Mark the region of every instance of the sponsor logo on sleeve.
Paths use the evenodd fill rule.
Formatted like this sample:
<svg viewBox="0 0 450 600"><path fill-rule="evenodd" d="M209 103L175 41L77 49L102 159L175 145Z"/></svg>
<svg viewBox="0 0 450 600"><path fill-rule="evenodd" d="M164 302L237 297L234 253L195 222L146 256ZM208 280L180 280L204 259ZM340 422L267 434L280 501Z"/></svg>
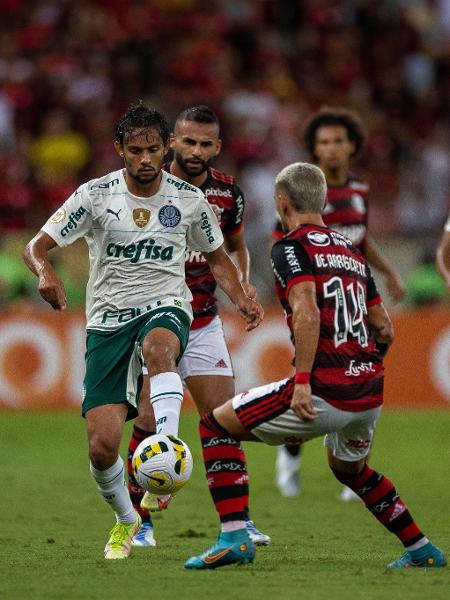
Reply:
<svg viewBox="0 0 450 600"><path fill-rule="evenodd" d="M170 228L176 227L180 223L181 219L181 214L180 210L176 207L172 205L164 205L159 211L158 216L159 220L163 226Z"/></svg>
<svg viewBox="0 0 450 600"><path fill-rule="evenodd" d="M79 221L83 219L83 218L86 213L85 207L79 207L78 210L71 212L67 222L65 226L61 229L60 233L63 238L72 230L77 230Z"/></svg>
<svg viewBox="0 0 450 600"><path fill-rule="evenodd" d="M202 212L201 215L201 228L205 233L209 243L210 243L214 242L215 238L212 234L212 227L209 221L209 220L208 216L206 212Z"/></svg>
<svg viewBox="0 0 450 600"><path fill-rule="evenodd" d="M66 218L66 210L63 208L59 208L50 218L50 222L56 224L60 222Z"/></svg>
<svg viewBox="0 0 450 600"><path fill-rule="evenodd" d="M285 256L287 261L290 266L292 274L293 273L297 273L302 271L301 267L297 258L295 254L295 250L293 246L285 246L284 249Z"/></svg>

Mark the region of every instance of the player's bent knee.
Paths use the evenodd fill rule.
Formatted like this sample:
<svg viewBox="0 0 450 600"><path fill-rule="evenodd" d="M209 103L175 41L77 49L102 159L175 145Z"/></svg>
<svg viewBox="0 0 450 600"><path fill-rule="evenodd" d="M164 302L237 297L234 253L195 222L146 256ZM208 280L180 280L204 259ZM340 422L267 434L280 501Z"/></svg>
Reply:
<svg viewBox="0 0 450 600"><path fill-rule="evenodd" d="M118 447L110 441L99 436L96 436L89 440L89 458L94 467L100 470L106 470L116 462L118 454Z"/></svg>
<svg viewBox="0 0 450 600"><path fill-rule="evenodd" d="M345 485L349 485L363 470L365 467L365 459L363 459L353 462L342 461L338 459L333 460L335 461L329 461L330 468L337 480Z"/></svg>
<svg viewBox="0 0 450 600"><path fill-rule="evenodd" d="M253 441L255 438L240 422L233 407L232 401L228 400L226 403L214 409L212 413L217 422L229 433L239 440Z"/></svg>
<svg viewBox="0 0 450 600"><path fill-rule="evenodd" d="M170 345L154 344L148 344L143 349L144 358L150 377L160 373L171 371L176 371L176 360L179 350Z"/></svg>

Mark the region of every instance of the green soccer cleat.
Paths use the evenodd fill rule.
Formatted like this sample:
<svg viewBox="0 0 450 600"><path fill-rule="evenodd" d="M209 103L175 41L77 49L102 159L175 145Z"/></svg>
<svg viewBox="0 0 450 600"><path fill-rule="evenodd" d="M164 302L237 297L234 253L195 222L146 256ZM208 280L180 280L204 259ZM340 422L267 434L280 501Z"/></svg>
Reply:
<svg viewBox="0 0 450 600"><path fill-rule="evenodd" d="M429 541L425 546L413 551L405 551L399 559L388 564L388 568L411 568L415 567L430 568L443 567L447 564L445 556L442 551Z"/></svg>
<svg viewBox="0 0 450 600"><path fill-rule="evenodd" d="M200 555L192 557L185 562L185 568L190 569L214 569L223 566L233 564L245 564L253 562L255 555L255 547L248 534L246 528L231 532L222 532L219 536L215 544Z"/></svg>
<svg viewBox="0 0 450 600"><path fill-rule="evenodd" d="M105 547L104 552L105 559L121 559L126 558L130 555L131 551L132 540L134 536L139 530L142 523L141 518L137 512L135 522L129 523L123 523L117 522L111 530L110 533L110 537Z"/></svg>

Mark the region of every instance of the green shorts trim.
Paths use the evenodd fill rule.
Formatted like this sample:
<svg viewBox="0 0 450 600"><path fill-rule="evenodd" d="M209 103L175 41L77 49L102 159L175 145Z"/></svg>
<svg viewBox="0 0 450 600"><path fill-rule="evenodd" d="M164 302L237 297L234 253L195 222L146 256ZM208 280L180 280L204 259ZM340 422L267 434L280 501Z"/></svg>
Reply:
<svg viewBox="0 0 450 600"><path fill-rule="evenodd" d="M145 314L120 328L109 331L91 329L87 331L86 370L84 381L84 394L82 406L83 417L89 409L102 405L116 403L124 403L128 405L127 420L138 416L139 397L142 387L142 367L144 363L142 352L142 342L150 330L160 327L170 330L177 336L180 342L180 351L177 361L177 365L183 354L189 339L190 320L188 316L183 310L173 307L162 307Z"/></svg>

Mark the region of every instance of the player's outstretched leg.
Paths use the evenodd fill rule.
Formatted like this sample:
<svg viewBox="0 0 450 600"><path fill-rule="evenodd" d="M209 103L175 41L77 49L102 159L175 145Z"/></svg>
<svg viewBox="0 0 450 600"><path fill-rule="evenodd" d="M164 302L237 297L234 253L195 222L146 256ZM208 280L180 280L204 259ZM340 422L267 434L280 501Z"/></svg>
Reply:
<svg viewBox="0 0 450 600"><path fill-rule="evenodd" d="M221 522L221 532L215 544L199 555L192 557L184 564L187 569L211 569L230 564L243 564L252 562L255 555L255 547L249 536L246 526L246 488L243 484L246 480L246 465L242 461L240 443L220 426L211 413L202 418L200 422L200 434L208 484L209 489Z"/></svg>
<svg viewBox="0 0 450 600"><path fill-rule="evenodd" d="M97 484L98 489L100 493L113 510L116 516L117 521L110 533L110 537L105 547L105 558L110 559L120 559L128 557L131 551L131 542L134 535L138 532L141 525L141 519L139 515L133 508L128 491L125 485L124 476L124 464L122 458L119 456L114 464L106 470L100 470L94 467L91 462L90 469L93 477Z"/></svg>
<svg viewBox="0 0 450 600"><path fill-rule="evenodd" d="M297 444L277 446L277 456L275 468L276 473L275 477L275 481L281 495L285 497L295 497L299 496L301 491L300 480L301 446Z"/></svg>
<svg viewBox="0 0 450 600"><path fill-rule="evenodd" d="M139 485L135 479L133 474L132 463L132 458L135 451L139 444L146 438L155 433L154 431L146 431L134 425L128 447L128 458L127 462L128 482L128 488L133 506L137 513L140 515L142 522L141 528L132 540L132 546L147 546L152 547L156 545L154 535L153 524L148 510L142 508L141 503L144 495L144 491Z"/></svg>
<svg viewBox="0 0 450 600"><path fill-rule="evenodd" d="M405 547L405 552L399 559L388 564L389 568L430 567L442 567L446 565L445 555L422 533L412 517L407 507L398 494L392 482L381 474L373 470L366 464L362 471L356 475L345 473L332 469L334 474L338 480L352 489L361 499L379 522L399 539Z"/></svg>

